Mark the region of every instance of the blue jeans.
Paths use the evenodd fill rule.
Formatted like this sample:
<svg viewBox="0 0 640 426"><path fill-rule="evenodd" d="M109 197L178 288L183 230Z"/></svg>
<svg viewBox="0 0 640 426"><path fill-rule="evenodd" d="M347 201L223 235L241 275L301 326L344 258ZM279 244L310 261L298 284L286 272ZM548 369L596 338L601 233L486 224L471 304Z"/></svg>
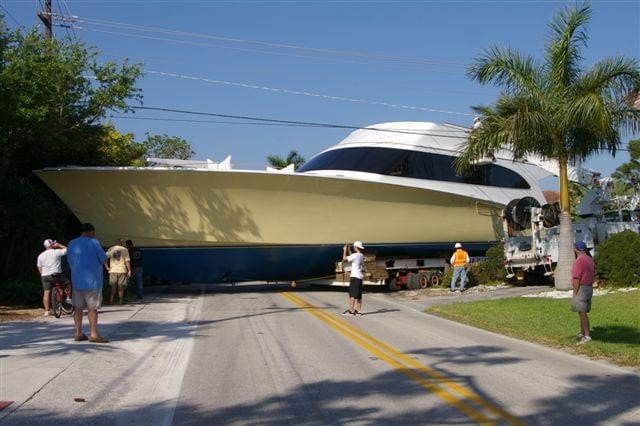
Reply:
<svg viewBox="0 0 640 426"><path fill-rule="evenodd" d="M132 270L133 268L132 274L136 284L136 295L139 299L143 297L143 268L141 267L133 267Z"/></svg>
<svg viewBox="0 0 640 426"><path fill-rule="evenodd" d="M467 271L465 266L460 266L458 267L454 267L453 275L451 283L451 291L455 290L457 280L460 278L461 284L460 290L463 291L466 283L466 275Z"/></svg>

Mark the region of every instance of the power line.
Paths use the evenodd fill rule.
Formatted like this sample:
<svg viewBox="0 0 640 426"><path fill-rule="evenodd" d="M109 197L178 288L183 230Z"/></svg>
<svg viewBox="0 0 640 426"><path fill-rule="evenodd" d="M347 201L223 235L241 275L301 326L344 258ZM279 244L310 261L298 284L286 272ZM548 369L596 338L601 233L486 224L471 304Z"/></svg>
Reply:
<svg viewBox="0 0 640 426"><path fill-rule="evenodd" d="M418 66L399 66L395 64L387 64L363 61L304 55L282 52L261 50L230 46L219 45L195 41L183 40L131 33L103 30L74 25L74 28L84 31L120 36L131 38L132 37L149 40L180 44L244 52L255 53L265 55L280 56L294 58L309 59L318 61L361 65L385 68L401 68L405 70L440 72L445 72L449 74L456 74L463 75L464 71L455 71L422 67Z"/></svg>
<svg viewBox="0 0 640 426"><path fill-rule="evenodd" d="M184 119L173 119L144 117L110 116L113 118L139 120L161 121L186 122L210 124L253 125L278 126L287 127L302 127L357 130L363 130L399 134L404 134L424 136L440 137L461 140L465 140L466 137L458 136L447 134L434 129L427 132L393 129L386 129L369 126L344 125L329 123L308 122L300 121L274 119L237 115L214 113L158 107L130 106L127 107L133 109L176 113L203 116L209 116L242 120L246 120L251 122L236 122L206 120ZM616 151L629 152L629 149L621 148L617 148ZM453 125L461 129L467 129L462 126ZM600 151L609 151L606 149L600 149ZM442 132L449 132L444 129Z"/></svg>
<svg viewBox="0 0 640 426"><path fill-rule="evenodd" d="M74 16L73 21L92 25L163 34L200 39L221 41L227 43L246 44L278 49L305 51L322 54L354 57L372 60L391 62L398 62L416 65L465 69L466 64L450 61L421 59L380 54L368 52L327 49L279 43L275 43L244 39L173 30L156 27L152 27L98 19ZM250 51L268 54L283 54L271 51L248 50ZM105 32L99 30L83 27L78 27L88 31ZM137 36L130 33L114 33L116 35ZM158 39L163 41L182 42L177 40L167 39ZM138 37L155 39L152 37L144 37L137 35ZM222 48L222 46L208 45L209 46ZM244 50L239 48L235 50ZM307 58L310 56L301 56ZM227 46L226 48L233 49Z"/></svg>
<svg viewBox="0 0 640 426"><path fill-rule="evenodd" d="M384 132L398 134L407 134L425 136L441 137L457 139L465 139L463 137L444 134L438 134L434 131L424 132L420 132L405 130L396 130L371 127L366 127L350 125L344 125L327 123L309 122L288 120L272 119L239 115L224 114L185 110L168 108L137 106L128 105L128 108L139 110L144 110L168 112L204 116L209 116L244 120L258 122L297 125L307 127L313 127L356 130L366 130Z"/></svg>
<svg viewBox="0 0 640 426"><path fill-rule="evenodd" d="M1 8L3 12L4 10L4 14L12 19L18 26L19 27L23 27L15 17L1 4L0 5L0 10Z"/></svg>
<svg viewBox="0 0 640 426"><path fill-rule="evenodd" d="M289 124L271 123L251 122L231 121L209 120L185 119L166 118L144 117L120 116L114 115L110 115L110 118L124 119L133 120L152 121L175 122L200 123L207 124L241 125L265 126L286 127L315 127L302 124Z"/></svg>
<svg viewBox="0 0 640 426"><path fill-rule="evenodd" d="M151 70L144 70L144 72L163 76L181 78L190 80L194 80L217 84L261 90L272 92L276 92L301 96L305 96L331 100L334 100L384 106L394 108L406 109L418 111L432 112L465 116L472 116L475 114L421 107L371 100L321 94L308 92L254 85L245 83L234 82L184 75Z"/></svg>

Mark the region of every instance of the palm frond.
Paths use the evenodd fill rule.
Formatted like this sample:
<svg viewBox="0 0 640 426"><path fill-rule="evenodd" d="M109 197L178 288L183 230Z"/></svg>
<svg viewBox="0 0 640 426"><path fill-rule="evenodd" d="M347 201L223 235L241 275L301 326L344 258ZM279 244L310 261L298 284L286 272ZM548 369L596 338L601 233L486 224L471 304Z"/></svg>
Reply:
<svg viewBox="0 0 640 426"><path fill-rule="evenodd" d="M552 84L558 92L568 87L575 81L580 72L579 64L582 59L581 49L587 45L588 34L584 28L591 18L591 8L589 4L584 4L581 8L575 9L568 7L562 10L554 19L550 25L552 33L548 41L546 59Z"/></svg>
<svg viewBox="0 0 640 426"><path fill-rule="evenodd" d="M497 86L501 86L506 88L511 91L516 90L529 90L537 88L536 82L539 68L531 57L527 57L512 49L501 49L497 47L492 47L485 51L474 63L467 71L467 76L483 84L492 83Z"/></svg>
<svg viewBox="0 0 640 426"><path fill-rule="evenodd" d="M610 127L612 122L618 128L622 134L632 134L640 131L640 109L635 108L628 101L629 94L635 93L636 88L640 86L640 69L636 60L621 57L607 59L597 63L575 84L573 98L566 104L566 111L563 117L567 126L588 128L601 135L606 135L611 131Z"/></svg>

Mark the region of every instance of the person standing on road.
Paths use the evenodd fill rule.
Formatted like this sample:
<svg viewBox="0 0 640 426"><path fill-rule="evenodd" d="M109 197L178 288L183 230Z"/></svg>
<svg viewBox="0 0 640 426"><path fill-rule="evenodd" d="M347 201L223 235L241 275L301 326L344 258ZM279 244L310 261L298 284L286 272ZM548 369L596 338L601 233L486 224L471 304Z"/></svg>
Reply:
<svg viewBox="0 0 640 426"><path fill-rule="evenodd" d="M458 242L459 243L455 243L455 251L450 259L450 264L454 267L452 279L450 287L450 291L452 292L456 291L456 284L459 277L460 280L460 292L463 292L465 287L467 275L467 266L469 263L469 256L467 252L462 248L462 244Z"/></svg>
<svg viewBox="0 0 640 426"><path fill-rule="evenodd" d="M137 299L143 299L143 257L142 250L134 245L131 239L126 240L126 247L129 253L130 260L130 264L132 269L132 275L135 281L136 285L136 295Z"/></svg>
<svg viewBox="0 0 640 426"><path fill-rule="evenodd" d="M103 281L102 266L108 261L105 253L95 236L95 229L90 223L83 223L81 227L81 235L69 242L67 253L73 284L73 292L72 297L75 310L74 314L75 326L75 341L88 340L95 343L108 343L107 339L101 336L98 331L98 310L101 306ZM86 307L88 311L88 317L90 328L90 337L86 336L82 331L83 312Z"/></svg>
<svg viewBox="0 0 640 426"><path fill-rule="evenodd" d="M67 247L51 239L46 239L43 244L45 249L37 258L37 268L40 274L43 288L43 295L44 315L47 316L50 314L50 288L58 282L66 288L70 283L68 279L62 272L62 265L61 258L67 254Z"/></svg>
<svg viewBox="0 0 640 426"><path fill-rule="evenodd" d="M124 247L124 243L122 239L116 239L114 246L110 247L106 253L108 258L108 262L105 266L109 274L109 283L111 287L110 298L109 304L113 304L116 291L117 291L120 305L123 305L124 295L124 289L128 280L131 276L131 269L130 258L128 250Z"/></svg>
<svg viewBox="0 0 640 426"><path fill-rule="evenodd" d="M578 344L584 344L591 341L590 330L590 325L588 317L588 313L591 309L591 304L593 292L593 283L595 272L595 265L593 260L588 251L586 244L582 241L577 241L575 244L576 259L572 268L572 280L573 294L571 306L572 311L577 312L579 316L580 324L580 332L578 335Z"/></svg>
<svg viewBox="0 0 640 426"><path fill-rule="evenodd" d="M343 248L343 261L347 261L351 263L351 268L349 290L349 302L348 309L342 313L345 315L361 315L362 309L363 278L364 258L364 247L362 241L354 241L353 246L356 253L351 253L348 244L345 244Z"/></svg>

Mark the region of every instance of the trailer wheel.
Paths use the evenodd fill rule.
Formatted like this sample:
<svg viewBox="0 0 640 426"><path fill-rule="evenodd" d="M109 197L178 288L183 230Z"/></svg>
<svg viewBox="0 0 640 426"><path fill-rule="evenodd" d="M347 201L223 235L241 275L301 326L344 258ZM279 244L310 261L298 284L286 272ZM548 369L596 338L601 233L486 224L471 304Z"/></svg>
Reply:
<svg viewBox="0 0 640 426"><path fill-rule="evenodd" d="M413 273L409 273L408 278L407 284L407 288L411 290L415 290L419 288L420 286L419 280L418 278L418 274Z"/></svg>
<svg viewBox="0 0 640 426"><path fill-rule="evenodd" d="M431 286L436 287L440 286L442 283L442 277L440 273L438 272L434 272L429 274L429 281L431 285Z"/></svg>
<svg viewBox="0 0 640 426"><path fill-rule="evenodd" d="M424 289L428 287L430 283L430 278L428 274L423 272L417 274L418 283L420 288Z"/></svg>
<svg viewBox="0 0 640 426"><path fill-rule="evenodd" d="M391 291L397 291L398 287L397 286L397 281L395 277L388 279L388 289Z"/></svg>

